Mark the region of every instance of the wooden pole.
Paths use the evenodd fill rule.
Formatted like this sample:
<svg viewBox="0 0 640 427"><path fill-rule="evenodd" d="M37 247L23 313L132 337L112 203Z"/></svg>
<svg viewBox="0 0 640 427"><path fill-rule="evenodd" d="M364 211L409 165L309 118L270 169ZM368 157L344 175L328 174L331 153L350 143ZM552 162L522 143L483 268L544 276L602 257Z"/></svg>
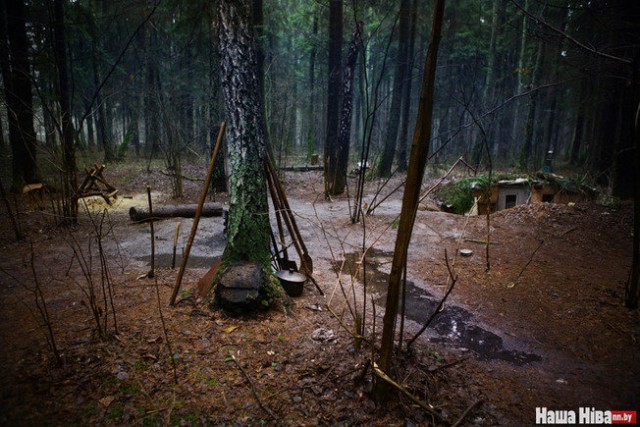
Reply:
<svg viewBox="0 0 640 427"><path fill-rule="evenodd" d="M171 297L170 304L173 306L180 288L184 272L198 225L200 217L207 193L210 186L216 158L217 157L226 127L226 123L222 121L217 139L209 166L203 189L201 195L196 213L191 230L188 242L183 257L182 257L180 269L177 277L175 286Z"/></svg>
<svg viewBox="0 0 640 427"><path fill-rule="evenodd" d="M423 178L428 156L432 123L433 104L437 57L443 19L445 0L436 0L434 10L432 29L426 58L419 105L412 145L410 159L397 236L389 281L383 320L383 332L381 341L380 364L381 371L388 375L391 369L395 334L395 327L400 295L400 284L411 237L420 196L421 183ZM373 392L375 401L383 402L388 392L388 383L377 380Z"/></svg>
<svg viewBox="0 0 640 427"><path fill-rule="evenodd" d="M152 219L150 222L151 244L151 266L150 270L147 274L147 278L154 278L155 262L155 241L154 226L154 222ZM152 208L151 189L149 185L147 185L147 192L148 198L149 212L152 216Z"/></svg>
<svg viewBox="0 0 640 427"><path fill-rule="evenodd" d="M313 263L302 237L297 225L282 185L278 179L277 174L270 159L267 157L267 167L276 191L282 211L284 217L297 250L301 259L301 270L310 276L313 272Z"/></svg>

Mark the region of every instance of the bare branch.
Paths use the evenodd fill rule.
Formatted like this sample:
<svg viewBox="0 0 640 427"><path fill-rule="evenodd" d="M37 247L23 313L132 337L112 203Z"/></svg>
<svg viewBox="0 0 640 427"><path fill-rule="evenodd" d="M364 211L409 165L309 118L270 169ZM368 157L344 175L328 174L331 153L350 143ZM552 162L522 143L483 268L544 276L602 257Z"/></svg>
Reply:
<svg viewBox="0 0 640 427"><path fill-rule="evenodd" d="M562 30L555 27L538 17L528 11L515 0L511 0L509 1L520 10L528 17L532 20L541 25L562 36L581 49L594 54L614 61L623 63L628 65L632 65L633 61L628 59L608 54L586 45L573 37Z"/></svg>
<svg viewBox="0 0 640 427"><path fill-rule="evenodd" d="M246 371L240 364L236 357L231 354L228 360L232 360L250 384L252 392L258 403L260 407L272 417L272 419L277 420L278 418L270 408L265 404L264 404L260 398L255 385L249 376Z"/></svg>
<svg viewBox="0 0 640 427"><path fill-rule="evenodd" d="M426 412L432 416L436 420L440 422L442 421L442 417L437 413L436 409L432 406L423 402L412 394L407 390L400 384L396 382L380 369L377 364L373 361L373 369L377 377L383 380L389 384L393 386L415 403Z"/></svg>
<svg viewBox="0 0 640 427"><path fill-rule="evenodd" d="M428 327L437 315L441 312L445 302L448 297L453 289L457 281L457 277L454 273L450 264L447 253L445 248L445 258L446 264L451 282L450 286L445 294L434 311L424 324L418 333L406 343L408 349L413 343Z"/></svg>

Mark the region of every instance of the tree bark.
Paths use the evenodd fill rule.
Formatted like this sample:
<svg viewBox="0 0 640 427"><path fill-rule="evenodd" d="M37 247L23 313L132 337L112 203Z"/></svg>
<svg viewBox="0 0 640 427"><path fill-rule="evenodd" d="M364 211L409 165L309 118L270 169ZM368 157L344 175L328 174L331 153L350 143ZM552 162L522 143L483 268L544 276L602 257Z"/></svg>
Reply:
<svg viewBox="0 0 640 427"><path fill-rule="evenodd" d="M529 18L523 14L522 19L522 26L520 36L520 44L518 52L517 82L515 92L517 94L521 93L524 89L523 78L526 69L525 64L526 46ZM520 103L516 103L514 109L512 125L510 138L513 147L517 147L516 141L518 140L517 135L519 131L521 121L520 117L521 113L521 108ZM529 0L525 0L525 4L524 7L528 9L529 4Z"/></svg>
<svg viewBox="0 0 640 427"><path fill-rule="evenodd" d="M407 54L409 27L409 0L401 0L398 29L398 50L396 62L390 110L383 152L380 161L377 171L379 176L385 177L390 175L393 161L396 155L396 151L401 109L401 104L403 92L403 86L405 82L405 75L407 63Z"/></svg>
<svg viewBox="0 0 640 427"><path fill-rule="evenodd" d="M64 19L64 5L63 0L54 0L54 18L55 52L56 64L58 71L60 108L61 112L63 150L63 193L65 200L63 205L65 220L73 223L77 223L77 203L76 194L78 186L77 181L76 168L75 132L72 121L72 113L70 103L70 97L69 76L67 62L66 37Z"/></svg>
<svg viewBox="0 0 640 427"><path fill-rule="evenodd" d="M380 367L388 376L391 369L395 332L395 326L398 310L401 281L419 200L421 184L426 166L430 143L432 122L434 91L437 57L444 12L445 0L436 0L434 7L434 14L429 46L427 53L419 107L413 139L409 165L395 247L386 300L386 307L383 322L383 332L381 344ZM377 402L382 402L386 396L388 387L385 382L379 381L375 383L374 396Z"/></svg>
<svg viewBox="0 0 640 427"><path fill-rule="evenodd" d="M219 76L217 72L219 68L220 60L217 43L212 42L210 47L209 56L209 99L207 123L209 127L210 151L211 156L215 147L216 137L219 130L219 126L214 124L219 123L222 119L222 106ZM226 145L223 141L220 152L216 157L211 183L212 190L219 193L227 192L227 179L225 167ZM216 23L216 19L209 19L209 29L212 41L218 39L218 29ZM212 14L215 14L215 6L213 6Z"/></svg>
<svg viewBox="0 0 640 427"><path fill-rule="evenodd" d="M317 127L315 115L315 104L316 100L315 91L315 68L317 52L317 48L314 43L311 48L309 59L309 88L310 98L308 103L307 132L307 155L310 156L316 153L318 148L318 139L316 135L316 131ZM317 14L314 12L312 30L313 38L315 41L318 31L318 21Z"/></svg>
<svg viewBox="0 0 640 427"><path fill-rule="evenodd" d="M363 22L357 22L353 34L349 47L347 62L344 69L343 80L343 84L342 107L338 140L338 152L336 174L333 180L333 186L331 189L331 194L336 195L344 193L346 184L350 145L351 127L353 107L354 82L355 70L359 49L361 45L361 35L363 26Z"/></svg>
<svg viewBox="0 0 640 427"><path fill-rule="evenodd" d="M0 19L0 58L2 65L2 73L8 113L9 133L12 152L12 174L13 180L12 189L19 192L25 183L37 182L38 176L36 158L36 147L37 143L33 123L32 93L29 58L29 46L26 31L25 4L20 0L1 0L0 5L2 12Z"/></svg>
<svg viewBox="0 0 640 427"><path fill-rule="evenodd" d="M524 144L520 156L519 163L519 167L524 170L532 167L532 159L531 159L534 148L534 129L537 106L538 90L533 90L529 97L529 105L525 127ZM537 55L532 84L534 88L538 83L541 72L545 49L544 43L540 40Z"/></svg>
<svg viewBox="0 0 640 427"><path fill-rule="evenodd" d="M638 303L640 286L640 80L640 70L638 70L639 64L636 63L633 72L633 91L635 95L636 105L633 136L634 150L634 209L633 248L633 257L631 274L625 290L625 306L634 309L638 307Z"/></svg>
<svg viewBox="0 0 640 427"><path fill-rule="evenodd" d="M328 87L327 108L326 131L324 153L324 157L325 175L324 179L325 185L325 196L328 197L332 194L337 168L337 156L338 150L337 146L340 106L341 85L342 78L341 51L343 27L342 23L343 13L343 9L342 0L331 0L329 8L329 30L328 53Z"/></svg>
<svg viewBox="0 0 640 427"><path fill-rule="evenodd" d="M415 41L418 10L418 6L419 0L413 0L410 21L410 33L406 56L406 65L404 83L404 90L402 98L403 103L401 125L399 140L398 157L397 155L398 169L401 172L406 172L407 168L407 149L409 122L411 110L411 100Z"/></svg>
<svg viewBox="0 0 640 427"><path fill-rule="evenodd" d="M145 78L145 84L146 88L145 92L144 109L145 133L145 148L151 157L159 149L161 136L159 131L160 127L159 119L160 115L158 106L159 86L159 72L151 51L150 47L156 45L156 31L153 26L147 23L144 27L146 31L145 39L146 43L145 50L146 73Z"/></svg>
<svg viewBox="0 0 640 427"><path fill-rule="evenodd" d="M584 119L584 108L581 104L577 113L573 136L571 145L570 164L573 165L577 165L578 163L580 153L583 139Z"/></svg>
<svg viewBox="0 0 640 427"><path fill-rule="evenodd" d="M221 82L227 120L227 138L229 177L229 197L228 242L222 257L223 264L239 261L250 261L261 265L265 271L270 270L270 258L269 241L270 229L264 168L266 155L265 140L262 123L263 108L260 101L255 44L251 23L251 0L236 0L218 2L219 42L219 49L221 56Z"/></svg>

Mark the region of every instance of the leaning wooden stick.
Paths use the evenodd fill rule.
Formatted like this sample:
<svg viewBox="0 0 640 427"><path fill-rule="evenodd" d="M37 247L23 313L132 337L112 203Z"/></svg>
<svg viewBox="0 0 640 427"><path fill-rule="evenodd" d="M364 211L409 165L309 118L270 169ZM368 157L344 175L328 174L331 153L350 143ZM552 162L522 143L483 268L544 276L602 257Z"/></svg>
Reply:
<svg viewBox="0 0 640 427"><path fill-rule="evenodd" d="M172 256L171 269L175 269L175 264L176 254L177 244L181 223L177 221L175 233L174 235L173 246Z"/></svg>
<svg viewBox="0 0 640 427"><path fill-rule="evenodd" d="M151 264L150 270L147 274L147 278L154 278L155 262L155 241L154 224L153 220L150 221L151 243L151 260L150 264ZM152 216L152 208L151 189L149 185L147 185L147 192L148 198L149 212Z"/></svg>
<svg viewBox="0 0 640 427"><path fill-rule="evenodd" d="M175 286L171 297L170 304L173 306L180 288L184 272L200 218L207 193L211 183L212 174L214 169L215 161L219 151L226 127L226 123L222 121L217 139L209 166L203 189L201 195L189 238L183 257L182 257L180 269L177 277Z"/></svg>
<svg viewBox="0 0 640 427"><path fill-rule="evenodd" d="M266 174L268 183L271 189L275 190L276 199L279 205L293 243L296 250L300 258L301 264L301 270L309 279L314 285L322 296L324 293L313 276L312 277L313 269L312 260L308 252L296 223L289 204L281 184L278 180L276 171L267 156L266 163Z"/></svg>
<svg viewBox="0 0 640 427"><path fill-rule="evenodd" d="M283 188L278 178L274 167L269 158L267 158L267 164L274 187L279 200L280 205L283 211L283 215L286 221L292 237L297 243L296 248L298 249L302 265L301 269L310 276L313 272L313 266L312 259L309 255L297 225Z"/></svg>

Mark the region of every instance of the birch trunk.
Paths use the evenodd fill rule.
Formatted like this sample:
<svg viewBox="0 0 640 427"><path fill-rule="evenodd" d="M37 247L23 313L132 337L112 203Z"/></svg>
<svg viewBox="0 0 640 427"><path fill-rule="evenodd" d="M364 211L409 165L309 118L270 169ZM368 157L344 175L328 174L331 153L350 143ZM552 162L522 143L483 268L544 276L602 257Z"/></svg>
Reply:
<svg viewBox="0 0 640 427"><path fill-rule="evenodd" d="M263 109L260 100L256 50L251 24L251 0L239 0L218 2L221 84L227 120L227 130L226 135L228 154L229 180L229 199L228 242L222 257L224 264L239 261L250 261L260 265L265 269L270 269L269 232L269 225L266 184L264 170L266 152L264 132L262 124Z"/></svg>

